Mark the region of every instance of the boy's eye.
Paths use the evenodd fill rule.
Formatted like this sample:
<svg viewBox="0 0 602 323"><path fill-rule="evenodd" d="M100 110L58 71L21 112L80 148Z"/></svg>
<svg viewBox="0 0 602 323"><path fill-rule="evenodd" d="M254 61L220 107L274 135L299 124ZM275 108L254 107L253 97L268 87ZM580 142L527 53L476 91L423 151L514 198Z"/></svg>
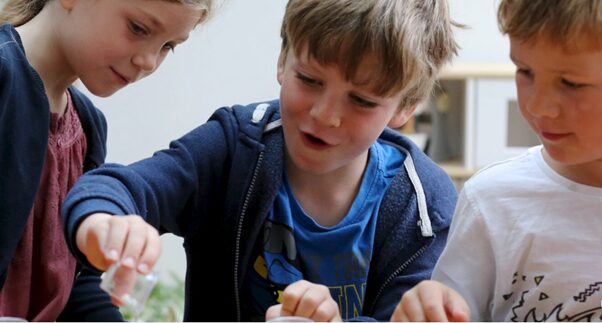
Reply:
<svg viewBox="0 0 602 323"><path fill-rule="evenodd" d="M356 95L350 95L350 97L353 103L361 107L368 108L372 108L376 106L377 104L374 102L366 100Z"/></svg>
<svg viewBox="0 0 602 323"><path fill-rule="evenodd" d="M583 84L575 83L565 79L562 79L561 81L563 85L564 85L569 88L574 89L578 89L584 87L582 86L586 86Z"/></svg>
<svg viewBox="0 0 602 323"><path fill-rule="evenodd" d="M521 68L517 68L516 73L523 76L527 77L531 77L532 75L532 74L530 70Z"/></svg>
<svg viewBox="0 0 602 323"><path fill-rule="evenodd" d="M140 25L134 22L130 21L128 24L130 29L133 34L138 35L147 35L148 33L146 29Z"/></svg>
<svg viewBox="0 0 602 323"><path fill-rule="evenodd" d="M304 75L300 73L296 73L296 77L304 83L310 86L317 86L321 84L320 82L316 80Z"/></svg>

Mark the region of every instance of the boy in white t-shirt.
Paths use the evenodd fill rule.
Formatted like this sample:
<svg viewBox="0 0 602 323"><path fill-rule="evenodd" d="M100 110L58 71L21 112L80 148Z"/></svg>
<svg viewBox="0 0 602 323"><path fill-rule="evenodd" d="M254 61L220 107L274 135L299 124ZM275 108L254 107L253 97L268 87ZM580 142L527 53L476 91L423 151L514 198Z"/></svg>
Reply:
<svg viewBox="0 0 602 323"><path fill-rule="evenodd" d="M602 0L502 0L498 12L499 28L510 37L510 57L517 66L516 81L521 112L543 144L530 150L521 156L489 166L468 181L459 198L447 245L433 273L433 281L425 281L404 294L391 319L395 321L460 321L469 319L479 321L602 321L602 250L602 100Z"/></svg>

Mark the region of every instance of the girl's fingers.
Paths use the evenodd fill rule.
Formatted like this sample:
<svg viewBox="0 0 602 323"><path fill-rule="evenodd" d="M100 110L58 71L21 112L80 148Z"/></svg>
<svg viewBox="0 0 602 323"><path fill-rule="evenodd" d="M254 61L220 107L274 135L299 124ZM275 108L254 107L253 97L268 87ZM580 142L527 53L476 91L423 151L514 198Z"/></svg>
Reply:
<svg viewBox="0 0 602 323"><path fill-rule="evenodd" d="M122 258L123 251L126 239L128 237L129 225L127 220L125 216L112 216L109 222L109 230L105 241L104 250L105 257L110 264L114 263L118 261Z"/></svg>
<svg viewBox="0 0 602 323"><path fill-rule="evenodd" d="M143 274L147 274L151 271L149 270L154 267L160 255L161 251L161 242L160 237L158 231L153 227L147 224L146 229L147 230L146 237L146 243L144 247L144 250L139 260L137 266L137 270Z"/></svg>
<svg viewBox="0 0 602 323"><path fill-rule="evenodd" d="M121 264L127 268L134 269L143 274L148 274L157 262L161 252L161 243L158 231L137 215L123 216L112 216L108 214L97 213L89 216L83 221L77 231L76 238L76 243L78 247L86 256L92 265L98 269L104 271L111 265L121 260Z"/></svg>
<svg viewBox="0 0 602 323"><path fill-rule="evenodd" d="M147 228L149 225L139 216L127 216L125 218L128 230L121 256L121 262L124 267L132 269L135 269L144 250L147 240Z"/></svg>
<svg viewBox="0 0 602 323"><path fill-rule="evenodd" d="M108 234L109 230L107 225L106 227L100 228L94 230L94 234L88 235L87 244L93 248L88 252L92 255L91 257L87 255L88 260L96 267L104 271L112 264L106 257L103 246L104 246L108 238Z"/></svg>
<svg viewBox="0 0 602 323"><path fill-rule="evenodd" d="M104 252L104 247L107 239L109 228L109 221L111 216L107 214L97 213L86 217L79 226L76 232L76 243L77 247L86 257L92 265L101 270L106 270L110 264L107 261Z"/></svg>

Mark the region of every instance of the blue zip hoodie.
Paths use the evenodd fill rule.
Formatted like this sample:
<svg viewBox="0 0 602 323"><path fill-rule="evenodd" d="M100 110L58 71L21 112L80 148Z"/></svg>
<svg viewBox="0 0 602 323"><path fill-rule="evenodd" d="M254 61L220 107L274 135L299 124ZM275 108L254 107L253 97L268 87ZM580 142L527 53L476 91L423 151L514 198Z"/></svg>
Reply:
<svg viewBox="0 0 602 323"><path fill-rule="evenodd" d="M253 249L282 180L284 153L284 143L279 112L279 101L218 109L207 123L171 143L170 148L156 153L151 157L128 166L106 165L81 177L66 199L62 212L66 225L66 233L70 247L80 260L90 266L75 244L76 229L83 218L94 212L104 212L117 215L138 214L162 232L170 232L183 237L187 258L185 321L231 321L250 320L241 314L241 303L246 302L241 291ZM407 156L404 165L385 194L380 209L362 316L355 320L388 320L403 293L420 281L428 278L444 246L457 195L449 177L411 142L393 130L387 129L379 137L400 148Z"/></svg>

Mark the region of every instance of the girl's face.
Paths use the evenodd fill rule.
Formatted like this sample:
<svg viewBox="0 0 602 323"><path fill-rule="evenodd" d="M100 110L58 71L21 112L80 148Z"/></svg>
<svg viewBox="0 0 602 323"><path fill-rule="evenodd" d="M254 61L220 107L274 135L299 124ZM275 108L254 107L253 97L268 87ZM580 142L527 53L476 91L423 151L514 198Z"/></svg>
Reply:
<svg viewBox="0 0 602 323"><path fill-rule="evenodd" d="M202 8L186 6L176 1L158 0L59 0L62 7L66 12L66 16L58 25L57 35L65 63L71 70L85 85L89 91L98 96L106 97L129 84L149 75L155 71L169 52L188 38L190 32L199 22L205 12Z"/></svg>

